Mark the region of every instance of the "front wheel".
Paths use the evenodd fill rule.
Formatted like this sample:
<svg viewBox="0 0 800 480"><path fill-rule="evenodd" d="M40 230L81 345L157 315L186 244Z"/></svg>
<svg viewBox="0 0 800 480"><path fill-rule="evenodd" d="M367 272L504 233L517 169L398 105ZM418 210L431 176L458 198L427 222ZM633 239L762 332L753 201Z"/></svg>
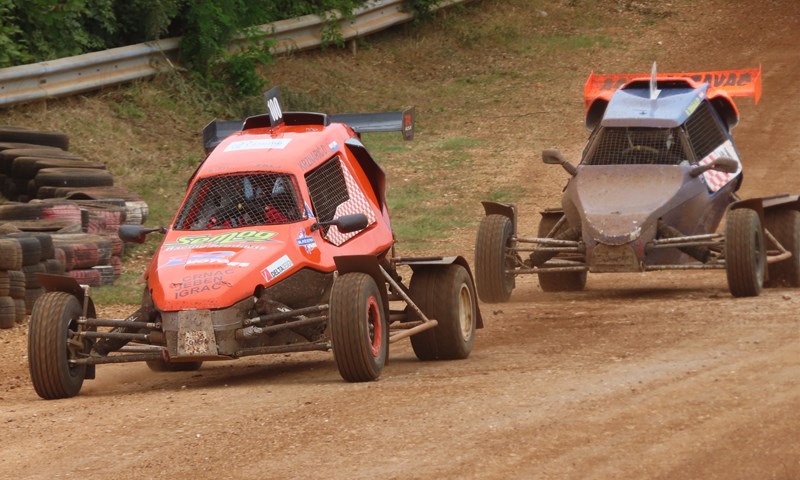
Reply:
<svg viewBox="0 0 800 480"><path fill-rule="evenodd" d="M371 381L379 378L388 356L389 329L382 297L377 285L370 275L358 272L342 274L335 281L331 290L329 313L330 328L334 358L340 374L346 381L355 382Z"/></svg>
<svg viewBox="0 0 800 480"><path fill-rule="evenodd" d="M73 364L69 361L79 358L79 354L87 354L90 349L89 342L74 336L78 329L77 321L82 314L81 304L75 296L62 292L48 292L40 297L33 306L29 322L28 354L30 374L35 391L42 398L47 400L73 397L79 393L86 375L87 366Z"/></svg>
<svg viewBox="0 0 800 480"><path fill-rule="evenodd" d="M515 263L510 251L513 232L513 226L511 221L508 217L496 214L484 216L480 224L476 238L475 255L475 272L478 292L482 300L489 303L499 303L508 301L515 286L515 276L513 272Z"/></svg>
<svg viewBox="0 0 800 480"><path fill-rule="evenodd" d="M735 297L758 296L763 288L766 253L764 246L764 238L758 213L751 209L741 208L729 211L726 218L725 253L727 278L730 292Z"/></svg>
<svg viewBox="0 0 800 480"><path fill-rule="evenodd" d="M425 268L414 272L410 284L411 299L429 318L439 321L436 327L411 336L410 340L415 354L420 360L451 359L463 359L468 357L472 350L477 322L477 301L472 280L464 266L453 264L443 268ZM410 320L419 320L415 311L409 307Z"/></svg>

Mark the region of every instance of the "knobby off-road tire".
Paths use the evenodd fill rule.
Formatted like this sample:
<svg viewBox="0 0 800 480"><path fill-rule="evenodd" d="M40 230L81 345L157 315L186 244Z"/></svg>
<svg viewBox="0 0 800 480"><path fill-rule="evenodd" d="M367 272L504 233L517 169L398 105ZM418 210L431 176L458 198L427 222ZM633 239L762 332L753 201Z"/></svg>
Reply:
<svg viewBox="0 0 800 480"><path fill-rule="evenodd" d="M411 298L427 317L438 321L438 325L432 329L424 331L410 337L413 350L419 360L446 360L467 358L471 352L473 345L477 320L477 300L471 279L464 266L453 264L443 268L426 268L415 271L411 279L410 286ZM408 307L410 321L421 320L413 308Z"/></svg>
<svg viewBox="0 0 800 480"><path fill-rule="evenodd" d="M793 254L791 258L768 265L768 280L765 286L770 287L800 287L800 212L786 209L766 213L765 226L781 245Z"/></svg>
<svg viewBox="0 0 800 480"><path fill-rule="evenodd" d="M758 296L763 288L766 254L763 233L758 213L750 209L742 208L729 211L726 218L725 254L727 278L730 292L736 297Z"/></svg>
<svg viewBox="0 0 800 480"><path fill-rule="evenodd" d="M28 353L30 374L36 393L43 399L55 399L73 397L79 393L86 374L86 365L71 365L68 360L75 357L74 348L68 348L69 332L77 330L76 320L82 315L82 307L77 298L64 292L48 292L40 297L32 309L29 325ZM89 352L88 341L83 343L83 353Z"/></svg>
<svg viewBox="0 0 800 480"><path fill-rule="evenodd" d="M165 362L162 360L147 360L146 363L150 370L156 372L177 372L196 371L200 369L203 363L202 361L182 362Z"/></svg>
<svg viewBox="0 0 800 480"><path fill-rule="evenodd" d="M585 287L587 276L586 272L555 272L551 273L537 273L540 286L544 292L579 291L583 290ZM548 216L543 216L539 224L538 229L537 237L542 238L546 238L559 219L558 217ZM561 227L558 232L554 232L554 236L562 231Z"/></svg>
<svg viewBox="0 0 800 480"><path fill-rule="evenodd" d="M477 288L481 299L489 303L499 303L508 301L515 286L515 273L506 273L506 270L513 270L515 264L508 251L513 233L513 226L509 218L502 215L492 214L484 217L480 223L476 239L475 254L475 268Z"/></svg>
<svg viewBox="0 0 800 480"><path fill-rule="evenodd" d="M67 150L69 146L69 135L59 132L41 131L16 128L12 126L0 126L0 141L7 142L17 142L56 147Z"/></svg>
<svg viewBox="0 0 800 480"><path fill-rule="evenodd" d="M331 291L329 317L334 358L340 374L346 381L353 382L371 381L379 377L388 357L388 347L389 329L380 291L371 276L363 273L353 272L339 276L334 283Z"/></svg>

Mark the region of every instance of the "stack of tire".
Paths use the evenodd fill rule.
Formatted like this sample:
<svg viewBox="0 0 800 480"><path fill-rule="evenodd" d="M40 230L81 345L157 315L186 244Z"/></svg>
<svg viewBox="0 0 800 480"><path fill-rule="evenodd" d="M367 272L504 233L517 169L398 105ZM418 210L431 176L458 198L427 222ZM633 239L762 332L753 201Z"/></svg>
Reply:
<svg viewBox="0 0 800 480"><path fill-rule="evenodd" d="M97 286L109 285L121 274L123 243L117 235L121 224L143 224L148 216L148 206L140 197L114 184L112 177L103 164L89 161L68 151L69 139L64 133L40 131L21 127L0 125L0 192L6 200L0 199L0 232L18 232L13 235L26 238L34 232L36 238L47 238L48 245L36 261L31 260L37 255L29 251L33 246L26 246L26 264L6 270L26 273L24 298L31 306L41 289L34 274L44 267L47 272L57 271L74 277L82 284ZM0 273L0 299L4 290L4 276ZM0 316L2 316L4 301L0 301ZM26 245L32 242L22 239Z"/></svg>
<svg viewBox="0 0 800 480"><path fill-rule="evenodd" d="M125 223L142 224L147 220L148 208L142 198L122 188L114 186L113 176L102 163L89 161L68 151L69 139L67 134L34 130L21 127L0 125L0 194L8 200L25 203L34 199L44 199L63 198L77 200L93 200L125 208ZM109 231L114 232L122 221L116 213L106 213L107 207L85 206L89 212L93 233L102 233L102 221L110 223Z"/></svg>
<svg viewBox="0 0 800 480"><path fill-rule="evenodd" d="M125 221L126 211L124 206L99 200L86 200L72 201L64 199L52 199L48 201L34 201L27 203L11 202L0 205L0 223L7 232L18 232L5 235L14 237L35 236L48 244L41 260L55 259L61 264L59 271L75 278L81 283L96 286L111 285L121 273L124 243L118 236L119 226ZM35 280L30 280L30 284L36 284Z"/></svg>
<svg viewBox="0 0 800 480"><path fill-rule="evenodd" d="M123 242L118 237L85 233L54 233L52 237L56 252L56 258L62 261L67 275L76 279L79 283L98 287L112 284L121 272L121 259Z"/></svg>
<svg viewBox="0 0 800 480"><path fill-rule="evenodd" d="M40 187L82 187L113 186L113 178L102 163L90 162L79 156L68 152L69 138L64 133L36 131L22 127L0 126L0 172L2 183L2 195L8 199L25 202L37 197Z"/></svg>
<svg viewBox="0 0 800 480"><path fill-rule="evenodd" d="M149 212L148 204L140 197L120 187L111 186L109 187L41 187L38 192L39 199L49 200L60 198L70 200L83 205L87 208L91 208L91 204L108 204L124 208L125 214L124 224L142 225L146 220Z"/></svg>
<svg viewBox="0 0 800 480"><path fill-rule="evenodd" d="M45 233L25 232L14 232L0 236L0 328L11 328L15 322L20 322L24 319L25 315L30 313L34 303L44 292L37 275L38 273L65 274L63 263L55 259L56 254L53 241L50 235Z"/></svg>
<svg viewBox="0 0 800 480"><path fill-rule="evenodd" d="M88 215L83 212L78 204L66 200L46 202L34 201L29 203L13 202L0 203L0 223L10 224L20 230L26 230L51 232L58 231L84 231L88 226Z"/></svg>

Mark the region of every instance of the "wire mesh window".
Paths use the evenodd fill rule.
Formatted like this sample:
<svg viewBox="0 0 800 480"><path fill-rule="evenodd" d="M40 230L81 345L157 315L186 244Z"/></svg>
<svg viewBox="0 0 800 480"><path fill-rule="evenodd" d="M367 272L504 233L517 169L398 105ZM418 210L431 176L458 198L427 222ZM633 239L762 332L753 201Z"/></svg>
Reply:
<svg viewBox="0 0 800 480"><path fill-rule="evenodd" d="M196 182L179 214L175 228L179 230L200 230L237 228L241 227L290 223L301 220L303 215L292 175L273 173L259 174L229 175L204 178Z"/></svg>
<svg viewBox="0 0 800 480"><path fill-rule="evenodd" d="M591 153L584 159L583 163L589 165L618 165L641 164L678 165L682 161L687 160L679 135L679 128L607 127L599 131L595 149L591 149Z"/></svg>
<svg viewBox="0 0 800 480"><path fill-rule="evenodd" d="M702 102L695 112L690 116L686 123L686 129L690 144L698 160L702 159L727 140L727 136L712 110L713 107L707 102Z"/></svg>
<svg viewBox="0 0 800 480"><path fill-rule="evenodd" d="M319 221L324 222L330 221L335 218L337 207L350 199L339 157L335 156L312 171L306 174L306 181L314 210ZM326 234L330 226L324 226L323 230Z"/></svg>

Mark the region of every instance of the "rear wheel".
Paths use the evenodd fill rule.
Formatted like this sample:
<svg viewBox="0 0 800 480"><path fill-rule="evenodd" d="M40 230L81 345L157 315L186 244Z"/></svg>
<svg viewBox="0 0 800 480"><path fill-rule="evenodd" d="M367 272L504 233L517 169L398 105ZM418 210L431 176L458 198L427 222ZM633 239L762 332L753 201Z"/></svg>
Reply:
<svg viewBox="0 0 800 480"><path fill-rule="evenodd" d="M587 276L586 271L582 272L568 272L538 273L539 284L543 291L548 292L571 291L582 291L585 287ZM560 217L549 215L543 215L538 228L537 238L546 238L557 223ZM553 237L560 232L561 227L558 232L553 232Z"/></svg>
<svg viewBox="0 0 800 480"><path fill-rule="evenodd" d="M333 285L330 297L329 321L334 357L340 375L346 380L352 382L370 381L379 378L388 356L388 344L389 330L381 293L372 277L364 273L354 272L340 275Z"/></svg>
<svg viewBox="0 0 800 480"><path fill-rule="evenodd" d="M421 360L450 359L463 359L468 357L472 350L477 320L477 302L472 281L466 269L460 265L454 264L443 268L425 268L414 272L410 284L411 298L428 318L438 320L438 325L432 329L424 331L410 337L411 343L416 356ZM410 321L419 320L415 311L409 307Z"/></svg>
<svg viewBox="0 0 800 480"><path fill-rule="evenodd" d="M513 226L509 218L502 215L492 214L484 217L481 222L478 231L475 250L475 267L477 287L480 296L483 301L491 303L498 303L508 301L515 286L515 276L513 272L508 274L508 270L514 270L515 263L509 252L513 230Z"/></svg>
<svg viewBox="0 0 800 480"><path fill-rule="evenodd" d="M785 286L790 287L800 287L800 212L793 210L780 210L773 212L768 212L765 219L766 227L781 245L792 254L791 258L768 265L768 283L764 286L773 287Z"/></svg>
<svg viewBox="0 0 800 480"><path fill-rule="evenodd" d="M78 328L77 321L82 314L82 307L77 298L64 292L48 292L40 297L33 307L29 323L28 355L31 380L38 395L45 399L55 399L73 397L79 393L86 375L87 366L71 364L70 360L78 358L80 354L88 354L90 347L89 342L72 336Z"/></svg>
<svg viewBox="0 0 800 480"><path fill-rule="evenodd" d="M736 297L758 296L762 289L764 278L764 269L766 261L763 233L758 213L751 209L742 208L729 211L726 218L725 253L727 278L730 292Z"/></svg>

